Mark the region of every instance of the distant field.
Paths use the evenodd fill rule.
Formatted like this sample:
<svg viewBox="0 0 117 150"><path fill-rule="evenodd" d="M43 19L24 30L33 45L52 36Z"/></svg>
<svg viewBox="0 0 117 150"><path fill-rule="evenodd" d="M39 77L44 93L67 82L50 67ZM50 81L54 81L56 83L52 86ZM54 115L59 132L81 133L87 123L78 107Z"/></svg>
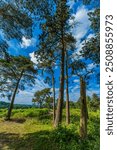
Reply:
<svg viewBox="0 0 117 150"><path fill-rule="evenodd" d="M4 118L7 110L5 109L0 109L0 150L99 150L100 137L99 134L99 128L100 124L99 111L94 112L90 111L89 113L88 130L88 135L86 140L84 141L81 140L78 133L79 129L79 120L80 110L78 109L71 109L71 123L67 128L65 125L65 111L64 109L63 121L63 125L57 129L54 129L52 125L52 111L47 109L28 108L30 109L14 109L13 111L12 120L10 121L4 121Z"/></svg>

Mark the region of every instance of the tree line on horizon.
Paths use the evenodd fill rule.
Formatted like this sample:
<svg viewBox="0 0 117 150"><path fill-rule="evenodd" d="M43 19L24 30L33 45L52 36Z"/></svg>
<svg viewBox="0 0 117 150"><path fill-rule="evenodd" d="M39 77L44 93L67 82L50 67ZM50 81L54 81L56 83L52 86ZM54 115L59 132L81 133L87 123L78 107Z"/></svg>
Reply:
<svg viewBox="0 0 117 150"><path fill-rule="evenodd" d="M32 86L35 84L35 80L39 72L43 74L47 74L46 78L46 82L51 85L53 94L52 98L53 106L53 123L54 127L58 127L62 122L62 117L64 101L64 97L66 98L66 125L70 124L70 111L69 88L69 81L71 80L72 76L76 76L80 82L80 102L81 106L80 125L80 134L81 138L85 138L87 135L87 128L88 114L87 101L86 99L87 95L86 91L88 82L90 82L90 78L94 73L98 77L94 68L89 70L87 63L89 59L95 66L99 66L100 47L99 40L100 31L99 26L99 8L95 8L94 12L89 12L88 16L91 23L90 27L95 36L89 39L84 39L82 49L80 49L80 54L76 53L76 40L71 32L73 27L79 23L74 23L74 18L66 0L38 0L33 2L30 0L28 1L22 0L11 2L10 2L1 2L0 8L0 12L1 24L0 23L1 30L4 35L4 38L0 40L0 92L2 97L7 96L10 100L10 105L6 116L6 120L10 120L13 107L16 95L20 90L24 90L28 86ZM7 41L14 39L21 41L23 36L30 38L33 36L32 30L37 24L41 32L39 35L37 48L34 53L37 60L38 64L34 64L29 58L22 56L11 56L8 52L9 45ZM59 92L58 101L57 99L56 110L55 107L56 100L55 93L56 93L55 88L56 81L55 74L55 69L56 65L60 69ZM34 93L37 98L39 93ZM63 95L65 90L66 97ZM89 4L85 0L84 3ZM70 19L72 23L70 25ZM47 95L48 91L45 92Z"/></svg>
<svg viewBox="0 0 117 150"><path fill-rule="evenodd" d="M22 109L35 108L39 108L41 109L46 108L50 110L54 109L53 108L53 97L50 96L52 95L49 95L44 98L40 96L36 97L35 96L32 100L32 104L23 104L23 103L21 104L15 103L13 108L16 109ZM86 97L87 103L88 108L90 108L90 110L95 111L99 110L100 102L100 97L95 93L93 93L92 96L88 96ZM76 109L80 109L81 104L80 99L80 98L76 101L71 100L69 101L70 109L72 108ZM9 102L1 101L0 102L0 108L2 109L6 108L4 109L8 109L10 103ZM66 102L64 101L63 105L63 109L67 108L66 107ZM40 93L40 95L43 95L43 92L39 91L36 91ZM57 104L57 100L56 98L55 105L55 109ZM50 88L49 89L50 91Z"/></svg>
<svg viewBox="0 0 117 150"><path fill-rule="evenodd" d="M52 95L51 88L45 88L45 89L38 91L35 92L34 97L32 100L32 107L39 108L45 108L52 109L53 107L53 99ZM93 93L92 96L86 96L87 106L89 108L94 111L98 110L99 109L100 101L100 97L95 93ZM71 100L69 100L69 104L70 108L79 108L80 110L81 104L80 96L77 101ZM66 101L64 101L63 104L63 109L66 108ZM58 99L55 99L55 110L56 108Z"/></svg>

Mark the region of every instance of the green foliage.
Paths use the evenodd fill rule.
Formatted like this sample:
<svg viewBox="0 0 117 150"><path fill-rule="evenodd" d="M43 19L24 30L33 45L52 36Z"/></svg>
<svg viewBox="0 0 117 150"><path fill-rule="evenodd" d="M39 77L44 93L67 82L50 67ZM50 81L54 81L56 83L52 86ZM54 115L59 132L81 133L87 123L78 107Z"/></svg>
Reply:
<svg viewBox="0 0 117 150"><path fill-rule="evenodd" d="M90 98L90 96L86 96L87 105L88 109L92 109L90 110L95 111L99 110L100 106L100 97L95 93L94 92ZM74 101L70 102L70 107L72 108L76 108L80 109L81 107L81 106L80 97L77 102L72 102Z"/></svg>
<svg viewBox="0 0 117 150"><path fill-rule="evenodd" d="M2 118L6 116L7 110L8 109L0 109L0 118Z"/></svg>
<svg viewBox="0 0 117 150"><path fill-rule="evenodd" d="M20 5L17 5L17 2L11 0L11 2L9 1L0 1L0 29L2 29L3 33L4 33L4 37L8 39L12 39L14 38L19 39L21 40L23 35L27 36L31 36L32 19L31 19L26 11L26 9L21 8Z"/></svg>
<svg viewBox="0 0 117 150"><path fill-rule="evenodd" d="M24 119L29 118L33 118L31 117L36 118L41 121L46 123L49 122L50 122L51 118L51 116L48 109L44 108L43 109L33 108L30 108L26 109L14 109L12 112L12 118L14 119L15 118L19 119L23 118ZM7 110L8 109L0 109L0 118L2 118L6 116Z"/></svg>
<svg viewBox="0 0 117 150"><path fill-rule="evenodd" d="M4 95L10 96L13 92L16 87L17 83L18 85L18 89L23 90L25 89L25 85L30 86L32 86L34 84L35 80L35 74L37 74L37 70L34 68L34 64L33 63L30 59L23 56L10 56L10 57L9 61L8 61L4 59L0 59L0 67L1 75L0 73L1 80L1 84L0 93L2 93L2 96L6 96Z"/></svg>
<svg viewBox="0 0 117 150"><path fill-rule="evenodd" d="M75 40L70 31L71 26L69 22L72 17L71 16L70 10L65 0L39 0L35 1L29 0L19 0L18 2L15 0L13 4L8 0L7 3L1 1L0 12L0 17L2 21L0 26L3 31L5 38L10 39L16 38L21 40L23 36L31 36L32 20L29 16L44 20L37 23L40 25L41 33L39 37L39 48L35 54L38 59L39 63L39 69L43 69L45 71L54 78L54 74L55 64L59 66L61 64L61 70L60 93L60 103L58 103L58 108L60 108L56 114L61 113L60 116L62 116L62 104L63 99L64 95L64 83L65 79L64 75L65 65L65 60L67 60L66 66L72 68L72 73L78 76L79 78L82 74L79 75L79 71L83 73L84 79L88 72L84 75L83 68L87 71L87 67L85 63L79 60L79 58L72 63L71 66L69 65L70 55L72 55L75 48ZM81 140L78 133L79 129L80 111L79 109L71 109L71 123L67 128L65 125L65 109L63 116L63 124L56 129L51 127L52 114L51 110L47 109L39 109L35 108L27 109L14 109L12 115L13 119L9 122L7 122L0 120L0 125L1 127L0 132L0 149L6 149L5 144L9 150L10 149L14 150L17 149L22 149L26 150L31 149L38 150L40 147L40 150L99 150L99 111L97 111L99 108L99 100L97 96L93 95L91 101L87 98L89 109L88 134L85 140ZM2 96L5 96L5 92L8 92L9 98L15 89L13 103L17 92L17 89L24 90L25 88L25 83L29 86L33 85L35 80L34 76L37 72L34 67L34 64L27 58L21 56L15 57L7 55L8 44L3 41L2 40L0 48L0 69L1 73L0 78L0 85L1 87L0 92L3 91ZM81 52L82 56L86 58L86 59L90 58L94 63L99 64L99 9L97 9L93 12L89 13L89 19L91 22L91 27L95 34L95 37L91 38L90 40L86 41ZM52 101L50 89L49 88L41 91L37 91L34 96L33 102L39 103L40 107L45 107L52 108ZM5 117L7 109L0 109L0 118ZM76 108L80 107L79 101L76 103L70 102L71 107ZM89 4L91 0L83 0L84 4ZM62 120L59 116L58 116L58 120ZM93 109L96 112L92 112ZM2 139L4 143L1 143Z"/></svg>
<svg viewBox="0 0 117 150"><path fill-rule="evenodd" d="M8 46L7 42L3 40L0 40L0 58L3 58L7 60L9 59L9 56L7 52Z"/></svg>
<svg viewBox="0 0 117 150"><path fill-rule="evenodd" d="M84 45L81 51L80 51L82 56L86 58L87 59L89 59L93 61L93 63L98 64L99 66L100 60L100 10L101 9L97 8L93 11L95 12L91 12L87 15L89 15L89 19L91 22L91 28L93 29L95 36L89 39L87 39L83 45Z"/></svg>
<svg viewBox="0 0 117 150"><path fill-rule="evenodd" d="M20 104L14 104L14 108L17 109L22 109L31 108L32 106L33 105ZM10 104L10 103L5 102L1 101L0 102L0 109L3 108L1 109L6 108L8 108Z"/></svg>
<svg viewBox="0 0 117 150"><path fill-rule="evenodd" d="M93 93L91 102L90 103L90 108L95 111L99 109L100 107L100 99L97 94Z"/></svg>
<svg viewBox="0 0 117 150"><path fill-rule="evenodd" d="M91 27L97 35L97 32L99 35L100 29L100 9L98 8L96 9L92 12L90 12L88 13L90 22L91 22Z"/></svg>
<svg viewBox="0 0 117 150"><path fill-rule="evenodd" d="M79 129L79 119L76 119L80 117L80 110L78 109L71 109L71 120L74 115L74 120L72 120L74 124L70 124L67 128L64 124L56 129L53 128L51 122L51 118L42 117L50 113L48 109L42 109L32 108L30 109L14 109L13 112L13 121L7 122L5 122L0 119L0 126L1 124L0 133L0 143L2 147L0 147L2 150L6 145L8 149L16 150L14 149L22 150L22 146L24 150L32 149L37 150L67 150L99 150L99 144L100 146L99 137L100 139L99 133L100 133L99 129L100 123L99 124L100 119L99 110L95 112L91 111L89 111L88 131L88 135L86 139L85 140L81 140L78 133ZM3 114L6 110L2 109L1 111L0 109L0 114ZM1 144L2 139L5 141ZM65 115L65 111L64 109L64 114L62 115ZM38 118L39 114L41 118ZM23 118L25 118L24 120L23 122Z"/></svg>
<svg viewBox="0 0 117 150"><path fill-rule="evenodd" d="M32 102L37 103L37 105L41 108L45 106L49 108L53 107L52 106L53 97L52 99L51 95L50 88L46 88L40 91L35 92L34 97L32 100Z"/></svg>
<svg viewBox="0 0 117 150"><path fill-rule="evenodd" d="M79 57L76 53L75 59L73 59L71 64L70 65L70 66L72 70L72 74L74 74L78 76L78 77L83 74L80 74L83 69L87 70L86 69L86 63L79 59ZM83 73L84 73L84 72L83 71Z"/></svg>
<svg viewBox="0 0 117 150"><path fill-rule="evenodd" d="M33 117L41 118L49 113L49 110L44 108L45 109L40 109L36 108L38 109L34 108L30 108L32 109L22 109L24 110L21 109L13 110L13 117L16 118L20 118Z"/></svg>

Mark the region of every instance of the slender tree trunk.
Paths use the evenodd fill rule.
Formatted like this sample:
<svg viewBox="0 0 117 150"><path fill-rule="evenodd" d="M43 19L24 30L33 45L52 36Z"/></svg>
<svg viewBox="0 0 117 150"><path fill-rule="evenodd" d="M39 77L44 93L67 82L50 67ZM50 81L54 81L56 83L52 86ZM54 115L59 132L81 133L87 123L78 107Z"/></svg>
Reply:
<svg viewBox="0 0 117 150"><path fill-rule="evenodd" d="M65 60L66 66L66 124L68 125L70 122L70 112L69 99L69 88L68 75L68 55L66 50L66 62Z"/></svg>
<svg viewBox="0 0 117 150"><path fill-rule="evenodd" d="M87 99L86 101L86 105L87 115L87 119L89 119L89 115L88 110Z"/></svg>
<svg viewBox="0 0 117 150"><path fill-rule="evenodd" d="M60 123L62 122L62 110L64 98L64 69L65 61L64 63L65 59L64 61L65 57L65 51L64 40L64 36L62 31L62 39L61 44L62 44L61 59L61 66L60 81L59 96L57 106L56 116L54 124L54 127L57 127L59 124Z"/></svg>
<svg viewBox="0 0 117 150"><path fill-rule="evenodd" d="M11 101L8 111L7 115L5 120L10 120L11 116L11 114L13 107L15 98L18 88L19 84L23 74L23 70L20 75L20 77L17 82L13 95Z"/></svg>
<svg viewBox="0 0 117 150"><path fill-rule="evenodd" d="M53 124L55 120L55 79L53 74L52 80L53 92Z"/></svg>
<svg viewBox="0 0 117 150"><path fill-rule="evenodd" d="M80 92L81 104L81 108L80 123L80 136L83 140L87 135L87 111L86 96L86 84L83 78L84 77L80 77Z"/></svg>

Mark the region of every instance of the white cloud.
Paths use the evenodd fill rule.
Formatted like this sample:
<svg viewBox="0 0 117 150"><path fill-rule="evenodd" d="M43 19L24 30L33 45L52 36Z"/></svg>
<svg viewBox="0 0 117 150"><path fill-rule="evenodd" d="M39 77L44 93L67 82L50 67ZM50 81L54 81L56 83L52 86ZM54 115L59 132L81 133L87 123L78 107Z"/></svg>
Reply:
<svg viewBox="0 0 117 150"><path fill-rule="evenodd" d="M32 104L32 99L34 95L35 92L39 90L39 91L45 88L49 88L48 84L45 84L42 77L38 77L40 78L38 80L37 78L35 84L33 88L25 91L20 91L18 95L16 96L15 103L24 104Z"/></svg>
<svg viewBox="0 0 117 150"><path fill-rule="evenodd" d="M77 42L76 43L77 53L80 53L77 51L81 50L82 46L81 40L87 33L90 27L90 22L88 18L88 14L87 16L88 11L86 7L84 6L80 7L80 8L78 7L76 14L72 15L75 17L74 21L76 24L72 30L72 33L75 38ZM90 37L92 36L91 34ZM72 23L71 21L70 23Z"/></svg>
<svg viewBox="0 0 117 150"><path fill-rule="evenodd" d="M17 94L15 100L15 104L32 104L32 100L34 93L33 93L30 91L31 92L27 91L19 91L21 92Z"/></svg>
<svg viewBox="0 0 117 150"><path fill-rule="evenodd" d="M75 1L73 0L69 0L68 5L71 7L69 8L73 8L73 7L75 3Z"/></svg>
<svg viewBox="0 0 117 150"><path fill-rule="evenodd" d="M74 86L73 86L70 93L74 93L79 91L78 90L80 89L80 86L78 85Z"/></svg>
<svg viewBox="0 0 117 150"><path fill-rule="evenodd" d="M21 48L26 48L30 46L34 46L36 43L36 39L34 38L30 38L32 39L26 38L24 35L22 38L22 43L20 43Z"/></svg>
<svg viewBox="0 0 117 150"><path fill-rule="evenodd" d="M29 54L29 55L31 59L32 62L36 64L38 64L38 62L34 54L34 53L35 52Z"/></svg>
<svg viewBox="0 0 117 150"><path fill-rule="evenodd" d="M89 39L95 36L94 34L89 34L87 38L88 39Z"/></svg>
<svg viewBox="0 0 117 150"><path fill-rule="evenodd" d="M75 37L77 40L78 42L81 38L85 37L84 36L87 32L90 26L90 21L88 19L88 14L87 16L88 10L83 6L79 8L78 7L76 14L74 15L75 19L74 21L80 24L76 25L74 29L73 28L73 33Z"/></svg>
<svg viewBox="0 0 117 150"><path fill-rule="evenodd" d="M41 65L42 61L40 60L41 56L39 55L38 54L38 59L36 58L34 52L33 52L29 54L30 58L33 63L38 64L40 63ZM56 67L56 69L57 69L57 68Z"/></svg>
<svg viewBox="0 0 117 150"><path fill-rule="evenodd" d="M49 88L49 85L45 83L42 77L38 77L40 78L36 79L34 88L30 91L34 92L38 90L41 90L45 88Z"/></svg>
<svg viewBox="0 0 117 150"><path fill-rule="evenodd" d="M87 90L87 95L92 96L93 93L97 93L95 94L100 95L100 93L99 89L94 89L96 90Z"/></svg>
<svg viewBox="0 0 117 150"><path fill-rule="evenodd" d="M76 79L72 82L76 83L79 83L79 80Z"/></svg>
<svg viewBox="0 0 117 150"><path fill-rule="evenodd" d="M91 65L90 63L87 67L89 71L90 70L96 67L95 66L92 62Z"/></svg>
<svg viewBox="0 0 117 150"><path fill-rule="evenodd" d="M80 96L80 84L78 79L74 79L75 82L73 83L77 83L76 84L69 87L69 94L70 100L74 101L78 101L78 100Z"/></svg>

